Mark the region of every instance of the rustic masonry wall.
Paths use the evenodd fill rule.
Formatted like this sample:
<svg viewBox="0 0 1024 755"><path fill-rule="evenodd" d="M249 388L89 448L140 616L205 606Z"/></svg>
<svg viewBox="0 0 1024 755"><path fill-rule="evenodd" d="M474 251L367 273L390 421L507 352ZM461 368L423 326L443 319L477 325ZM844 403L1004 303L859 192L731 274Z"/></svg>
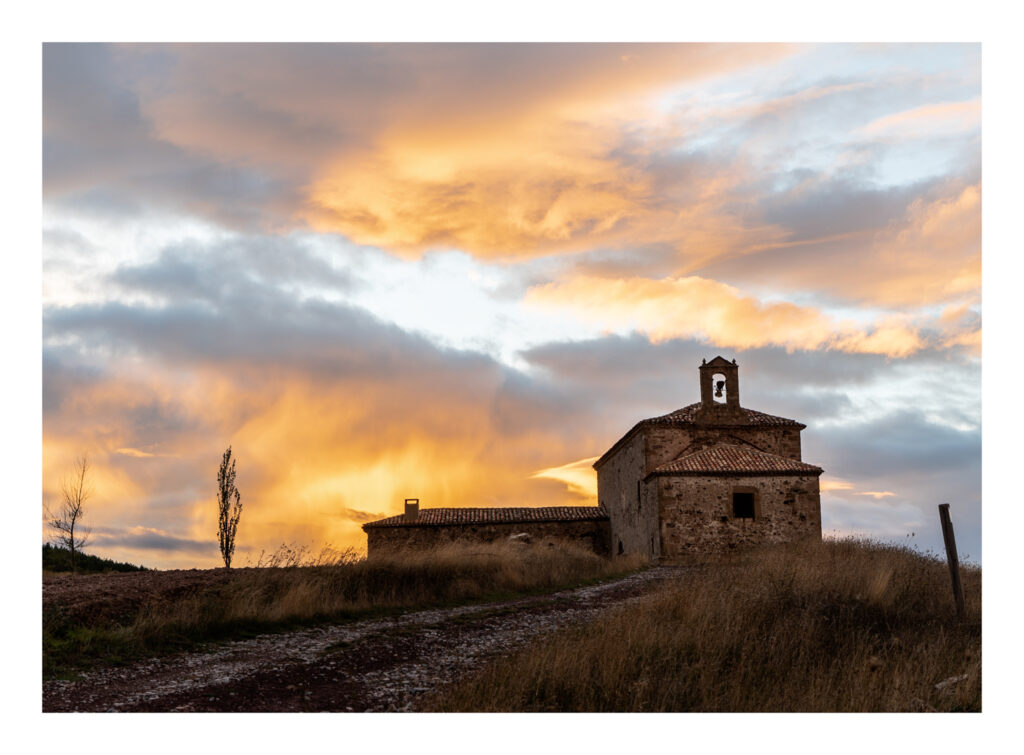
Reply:
<svg viewBox="0 0 1024 755"><path fill-rule="evenodd" d="M755 476L657 476L660 504L662 557L673 558L719 552L741 545L770 542L789 542L808 537L821 538L819 479L816 475L804 476L787 475ZM737 519L732 516L732 494L736 491L755 492L755 519Z"/></svg>
<svg viewBox="0 0 1024 755"><path fill-rule="evenodd" d="M611 530L611 554L618 554L621 546L621 553L644 553L652 556L658 542L657 505L650 491L645 493L643 479L646 475L645 462L645 437L642 429L635 434L609 459L598 470L599 505L603 506L609 517Z"/></svg>
<svg viewBox="0 0 1024 755"><path fill-rule="evenodd" d="M645 436L645 446L646 466L641 476L645 476L658 467L677 458L684 449L691 445L693 439L690 428L673 426L662 427L656 426L650 426L641 431Z"/></svg>
<svg viewBox="0 0 1024 755"><path fill-rule="evenodd" d="M659 516L658 483L656 478L642 480L641 487L641 514L643 518L642 525L647 541L647 550L640 550L641 554L645 552L650 559L661 559L661 537L659 529Z"/></svg>
<svg viewBox="0 0 1024 755"><path fill-rule="evenodd" d="M593 550L600 555L608 555L610 538L609 522L600 520L590 521L566 521L447 525L406 525L391 527L372 527L367 529L369 557L388 550L409 549L426 549L459 541L492 542L503 540L514 534L528 533L534 541L550 539L568 542Z"/></svg>
<svg viewBox="0 0 1024 755"><path fill-rule="evenodd" d="M795 426L783 426L763 428L737 427L698 431L695 441L708 437L705 445L711 445L718 442L731 443L739 441L765 452L801 461L800 428Z"/></svg>
<svg viewBox="0 0 1024 755"><path fill-rule="evenodd" d="M693 453L718 443L730 443L738 445L748 445L759 450L799 461L801 456L800 428L795 426L771 427L702 427L698 425L689 427L651 427L646 429L646 473L650 473L658 467L674 460L684 452Z"/></svg>

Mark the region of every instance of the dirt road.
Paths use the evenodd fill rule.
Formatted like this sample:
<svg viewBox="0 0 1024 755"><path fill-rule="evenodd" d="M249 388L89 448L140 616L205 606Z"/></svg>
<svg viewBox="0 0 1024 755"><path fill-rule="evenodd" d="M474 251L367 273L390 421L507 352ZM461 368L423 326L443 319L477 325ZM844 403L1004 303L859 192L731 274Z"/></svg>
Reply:
<svg viewBox="0 0 1024 755"><path fill-rule="evenodd" d="M439 689L494 657L519 649L537 637L568 625L592 620L600 614L636 600L680 572L680 567L660 566L611 582L541 596L489 604L413 612L392 617L324 626L217 645L207 651L187 653L89 672L76 681L51 680L43 683L43 711L411 711L423 694Z"/></svg>

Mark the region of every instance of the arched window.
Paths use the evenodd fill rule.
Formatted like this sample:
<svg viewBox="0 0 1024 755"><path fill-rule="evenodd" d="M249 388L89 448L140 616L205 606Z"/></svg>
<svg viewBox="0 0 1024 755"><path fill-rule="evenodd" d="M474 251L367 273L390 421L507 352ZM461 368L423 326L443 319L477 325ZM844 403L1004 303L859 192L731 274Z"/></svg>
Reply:
<svg viewBox="0 0 1024 755"><path fill-rule="evenodd" d="M715 373L712 377L712 396L714 403L723 404L727 403L727 383L726 376L721 373Z"/></svg>

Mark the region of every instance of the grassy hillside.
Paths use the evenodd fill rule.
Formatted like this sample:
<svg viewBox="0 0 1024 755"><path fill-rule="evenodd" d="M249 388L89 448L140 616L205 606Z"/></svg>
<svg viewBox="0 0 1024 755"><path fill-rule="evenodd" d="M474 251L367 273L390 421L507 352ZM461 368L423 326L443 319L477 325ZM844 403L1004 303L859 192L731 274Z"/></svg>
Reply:
<svg viewBox="0 0 1024 755"><path fill-rule="evenodd" d="M971 567L962 573L968 613L963 624L956 619L946 564L906 549L862 542L842 541L763 549L691 572L666 591L584 628L569 630L494 663L475 676L431 700L426 709L457 711L975 711L981 710L981 571Z"/></svg>
<svg viewBox="0 0 1024 755"><path fill-rule="evenodd" d="M78 574L91 574L117 572L127 572L146 571L145 567L116 561L82 553L76 553L77 569ZM71 554L68 549L44 544L42 548L42 567L44 572L71 572Z"/></svg>
<svg viewBox="0 0 1024 755"><path fill-rule="evenodd" d="M116 575L117 586L97 585L99 602L80 595L61 600L46 600L44 584L43 647L44 674L50 677L100 663L109 663L188 647L207 640L232 638L313 622L339 620L410 608L445 605L554 590L628 573L643 566L636 558L611 561L573 546L548 547L498 543L487 545L451 545L431 551L383 555L368 559L341 552L331 563L320 557L308 561L317 565L300 566L295 551L286 548L266 561L287 566L189 572L189 583L181 583L182 572L150 572L145 575ZM76 586L88 588L87 580L75 580ZM136 596L131 602L119 599L125 594Z"/></svg>

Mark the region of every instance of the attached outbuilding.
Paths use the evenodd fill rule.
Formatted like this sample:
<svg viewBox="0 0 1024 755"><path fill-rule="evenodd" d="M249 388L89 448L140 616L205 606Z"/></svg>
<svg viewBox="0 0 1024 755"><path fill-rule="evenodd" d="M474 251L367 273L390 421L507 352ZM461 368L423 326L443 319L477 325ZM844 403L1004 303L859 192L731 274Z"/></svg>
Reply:
<svg viewBox="0 0 1024 755"><path fill-rule="evenodd" d="M528 542L560 541L577 545L607 556L610 539L609 521L606 513L595 506L583 507L443 508L420 509L418 500L408 499L404 514L364 524L362 528L367 534L368 552L370 556L389 550L432 548L455 542L493 542L512 539Z"/></svg>

